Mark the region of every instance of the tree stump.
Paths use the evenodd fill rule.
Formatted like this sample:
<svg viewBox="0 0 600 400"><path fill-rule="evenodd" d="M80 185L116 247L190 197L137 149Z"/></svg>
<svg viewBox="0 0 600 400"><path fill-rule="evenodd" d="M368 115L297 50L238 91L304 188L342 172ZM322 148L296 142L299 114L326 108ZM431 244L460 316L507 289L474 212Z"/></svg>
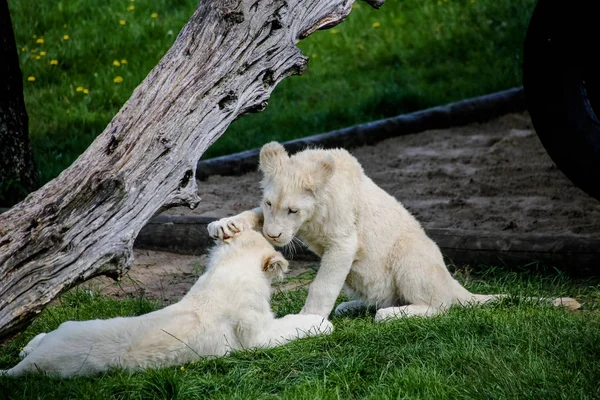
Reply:
<svg viewBox="0 0 600 400"><path fill-rule="evenodd" d="M22 329L56 296L77 284L97 275L107 275L118 279L132 264L132 246L137 234L152 216L170 206L186 204L193 208L199 203L195 175L195 164L202 154L236 118L244 114L263 110L275 85L284 78L304 71L308 60L294 44L317 30L335 26L349 14L354 0L213 0L201 1L192 17L179 34L172 47L138 87L120 111L91 145L67 170L0 217L0 342ZM384 1L370 0L369 4L379 7Z"/></svg>

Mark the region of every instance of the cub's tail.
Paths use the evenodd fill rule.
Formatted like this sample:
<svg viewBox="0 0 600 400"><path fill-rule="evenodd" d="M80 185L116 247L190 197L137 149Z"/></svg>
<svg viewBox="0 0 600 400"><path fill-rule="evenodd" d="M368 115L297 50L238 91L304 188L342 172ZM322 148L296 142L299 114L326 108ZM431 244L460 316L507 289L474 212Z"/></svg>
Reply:
<svg viewBox="0 0 600 400"><path fill-rule="evenodd" d="M525 297L521 299L532 301L547 302L556 307L562 307L566 308L570 310L576 310L581 308L581 304L573 298L567 297L555 298L533 297ZM481 304L496 301L500 299L508 297L508 295L502 294L490 295L476 294L472 294L471 296L465 303L477 304Z"/></svg>

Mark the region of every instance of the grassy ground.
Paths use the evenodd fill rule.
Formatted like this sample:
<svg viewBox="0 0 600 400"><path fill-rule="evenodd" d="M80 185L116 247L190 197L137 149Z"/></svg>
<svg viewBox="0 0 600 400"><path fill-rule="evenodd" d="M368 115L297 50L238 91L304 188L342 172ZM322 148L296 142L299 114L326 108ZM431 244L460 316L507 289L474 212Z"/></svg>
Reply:
<svg viewBox="0 0 600 400"><path fill-rule="evenodd" d="M0 392L8 399L66 398L97 399L204 398L242 399L277 398L303 399L400 398L442 399L453 398L489 399L494 398L592 399L600 397L600 287L597 282L573 282L561 275L540 275L536 273L518 273L489 268L485 275L459 274L458 278L473 291L530 296L575 296L584 304L584 311L571 312L513 298L498 304L469 308L454 308L444 315L428 319L418 318L399 320L383 324L373 324L371 314L332 319L336 330L331 336L300 340L276 349L238 352L228 357L134 374L116 371L101 377L67 380L33 377L15 380L0 377ZM60 303L47 309L33 325L12 344L0 350L0 369L14 365L20 346L39 332L55 328L65 320L141 314L155 309L156 305L143 299L113 300L78 291L63 295ZM275 294L272 304L278 315L299 311L306 296L306 289Z"/></svg>
<svg viewBox="0 0 600 400"><path fill-rule="evenodd" d="M317 33L299 45L310 58L309 70L301 77L292 77L281 83L274 93L270 105L264 113L245 117L233 124L225 136L210 149L206 156L214 156L260 146L271 139L286 140L402 113L520 85L522 42L535 0L405 0L389 2L379 11L372 10L365 3L359 2L346 22L333 29ZM192 13L198 0L108 0L103 2L80 0L65 1L12 1L10 6L21 59L32 140L43 182L50 180L71 163L103 129L136 87L169 47L180 29Z"/></svg>

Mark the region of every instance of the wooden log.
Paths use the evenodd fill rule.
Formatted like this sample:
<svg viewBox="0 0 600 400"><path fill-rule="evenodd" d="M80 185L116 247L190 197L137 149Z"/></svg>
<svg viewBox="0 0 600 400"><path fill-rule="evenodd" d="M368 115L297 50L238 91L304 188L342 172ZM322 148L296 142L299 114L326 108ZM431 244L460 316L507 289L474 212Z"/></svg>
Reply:
<svg viewBox="0 0 600 400"><path fill-rule="evenodd" d="M172 47L136 90L107 127L78 159L55 179L0 216L0 342L24 327L57 295L83 281L101 274L118 277L132 265L132 246L139 231L153 215L171 206L184 204L193 207L200 201L196 192L195 166L198 159L235 119L244 114L263 110L275 85L287 76L302 73L308 61L294 44L317 30L337 25L350 13L353 0L214 0L200 2L194 14L181 31ZM383 1L369 0L377 8Z"/></svg>

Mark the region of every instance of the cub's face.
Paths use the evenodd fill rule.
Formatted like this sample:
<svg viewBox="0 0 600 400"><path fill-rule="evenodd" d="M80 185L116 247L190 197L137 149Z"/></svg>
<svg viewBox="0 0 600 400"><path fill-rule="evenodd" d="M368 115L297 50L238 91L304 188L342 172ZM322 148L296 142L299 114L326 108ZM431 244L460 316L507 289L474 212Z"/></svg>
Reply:
<svg viewBox="0 0 600 400"><path fill-rule="evenodd" d="M290 243L303 224L313 216L316 203L316 195L326 184L334 173L334 162L331 156L324 154L313 159L301 158L290 158L282 145L274 141L263 146L260 153L259 167L263 174L262 186L263 190L263 198L262 209L264 214L263 233L270 242L277 246L283 246Z"/></svg>
<svg viewBox="0 0 600 400"><path fill-rule="evenodd" d="M315 198L308 192L301 190L295 192L276 186L265 187L262 207L264 215L263 232L264 236L273 244L277 246L284 246L290 243L301 227L312 216L315 205Z"/></svg>
<svg viewBox="0 0 600 400"><path fill-rule="evenodd" d="M260 259L262 270L269 280L276 278L283 278L284 274L288 271L288 262L280 252L276 251L270 243L260 233L250 229L242 232L240 234L222 242L221 246L222 254L227 256L236 255L244 259L248 260L256 257Z"/></svg>

